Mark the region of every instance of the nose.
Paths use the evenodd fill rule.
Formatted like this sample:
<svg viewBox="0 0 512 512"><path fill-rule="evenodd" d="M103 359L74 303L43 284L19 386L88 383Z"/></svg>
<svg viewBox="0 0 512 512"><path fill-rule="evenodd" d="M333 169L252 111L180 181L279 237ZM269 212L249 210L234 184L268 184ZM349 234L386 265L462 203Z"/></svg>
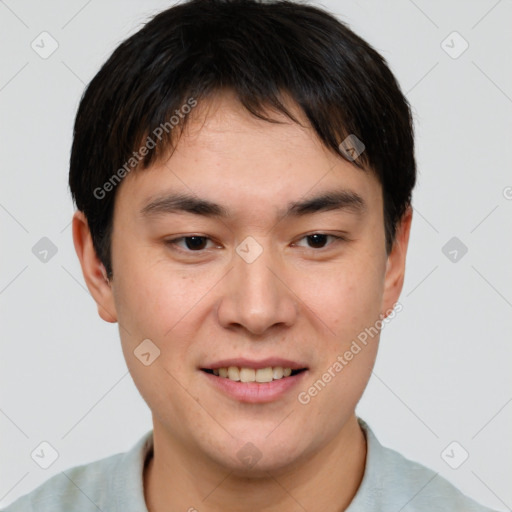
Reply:
<svg viewBox="0 0 512 512"><path fill-rule="evenodd" d="M253 261L245 259L236 253L233 258L233 268L226 276L222 297L218 309L218 319L221 325L226 328L243 328L255 335L261 335L273 327L291 326L295 323L298 312L298 299L289 285L283 262L269 248L262 245L262 253Z"/></svg>

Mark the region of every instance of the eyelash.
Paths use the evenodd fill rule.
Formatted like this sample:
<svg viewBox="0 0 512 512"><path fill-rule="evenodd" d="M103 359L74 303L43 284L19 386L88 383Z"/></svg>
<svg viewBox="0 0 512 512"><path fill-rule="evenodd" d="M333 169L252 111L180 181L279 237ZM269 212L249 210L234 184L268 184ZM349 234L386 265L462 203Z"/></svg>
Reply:
<svg viewBox="0 0 512 512"><path fill-rule="evenodd" d="M203 249L195 251L194 250L184 249L179 247L178 244L180 241L185 240L189 238L201 238L211 240L211 238L201 235L189 235L185 236L174 238L176 239L165 240L165 244L169 246L174 250L182 252L189 254L203 254L208 249ZM317 249L307 247L315 252L320 252L324 250L328 250L332 246L339 243L344 242L348 242L349 240L346 236L336 235L319 232L316 232L306 235L299 239L299 241L315 235L320 235L330 237L335 241L325 247Z"/></svg>

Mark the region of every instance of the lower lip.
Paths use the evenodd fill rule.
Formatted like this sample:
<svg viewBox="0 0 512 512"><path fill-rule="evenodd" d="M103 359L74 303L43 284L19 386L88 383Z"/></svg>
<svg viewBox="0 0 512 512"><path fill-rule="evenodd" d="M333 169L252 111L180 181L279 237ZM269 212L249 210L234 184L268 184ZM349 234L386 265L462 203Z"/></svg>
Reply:
<svg viewBox="0 0 512 512"><path fill-rule="evenodd" d="M245 383L234 381L228 378L215 376L215 375L200 370L202 374L206 376L215 387L236 400L249 403L262 403L274 401L282 397L293 388L298 385L308 371L306 370L292 376L286 377L266 383L249 382Z"/></svg>

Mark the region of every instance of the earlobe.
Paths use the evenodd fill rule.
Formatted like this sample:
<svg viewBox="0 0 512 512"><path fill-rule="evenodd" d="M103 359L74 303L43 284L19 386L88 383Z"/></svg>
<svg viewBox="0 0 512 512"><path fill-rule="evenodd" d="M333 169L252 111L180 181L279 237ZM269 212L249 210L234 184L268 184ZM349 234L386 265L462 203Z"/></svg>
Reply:
<svg viewBox="0 0 512 512"><path fill-rule="evenodd" d="M77 210L73 216L72 224L73 240L76 252L79 259L85 281L89 291L97 304L98 312L101 318L107 322L112 323L117 322L117 316L111 284L109 281L104 265L97 256L93 243L87 220L83 212Z"/></svg>

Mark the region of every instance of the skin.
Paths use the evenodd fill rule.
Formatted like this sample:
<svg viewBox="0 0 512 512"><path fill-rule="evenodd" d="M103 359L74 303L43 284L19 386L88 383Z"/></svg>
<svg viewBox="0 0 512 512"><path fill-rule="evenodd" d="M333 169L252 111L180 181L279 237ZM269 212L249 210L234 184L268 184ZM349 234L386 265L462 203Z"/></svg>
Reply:
<svg viewBox="0 0 512 512"><path fill-rule="evenodd" d="M196 106L172 156L147 169L127 175L116 192L112 246L113 281L106 282L104 268L94 251L85 216L77 210L73 219L73 239L87 285L97 304L100 317L108 322L118 322L123 352L135 384L152 411L155 453L144 472L145 497L149 512L242 510L247 511L345 510L355 494L365 471L366 442L354 410L370 378L380 338L376 336L305 406L296 397L317 381L367 326L372 326L392 309L402 289L412 213L409 208L398 227L392 252L386 255L381 185L373 173L355 167L323 146L296 107L290 103L292 110L303 119L302 127L278 114L271 114L285 124L272 124L251 116L228 91ZM199 368L209 362L232 357L260 358L278 356L307 363L308 371L299 386L272 403L254 404L238 402L215 389ZM220 220L182 212L147 219L139 213L144 204L158 193L186 192L221 204L231 212L231 218ZM320 212L297 218L276 216L288 203L336 187L358 192L367 206L360 215L350 210ZM249 235L261 245L263 253L249 265L234 250ZM147 367L132 352L147 337L160 348L160 356ZM182 241L176 249L164 241L186 235L210 237L199 255ZM250 468L236 454L247 442L253 443L262 457ZM316 232L349 237L348 242L329 238L315 246L306 236Z"/></svg>

